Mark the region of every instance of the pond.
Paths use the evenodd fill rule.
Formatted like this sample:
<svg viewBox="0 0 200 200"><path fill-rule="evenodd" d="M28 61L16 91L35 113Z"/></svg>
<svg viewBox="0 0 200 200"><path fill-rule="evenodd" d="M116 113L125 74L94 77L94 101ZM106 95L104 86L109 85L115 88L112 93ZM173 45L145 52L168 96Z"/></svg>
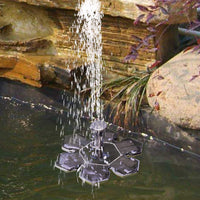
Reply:
<svg viewBox="0 0 200 200"><path fill-rule="evenodd" d="M62 138L59 131L58 120L59 113L52 109L48 109L49 105L59 108L60 104L59 99L59 91L48 89L44 89L40 90L18 84L14 84L3 80L1 82L0 93L1 97L0 102L0 180L0 200L9 200L13 199L18 200L33 200L37 199L44 200L86 200L93 199L114 200L130 199L138 200L175 199L179 200L194 199L200 199L200 195L199 191L200 185L200 161L198 158L157 141L143 138L137 138L143 142L143 153L135 157L140 160L140 169L137 174L124 178L118 177L111 173L110 180L100 185L100 188L92 188L89 184L82 185L81 181L77 177L75 172L71 173L64 173L54 168L54 162L56 161L58 154L62 152L61 148ZM69 126L66 120L65 135L69 135L73 133L73 124ZM34 102L34 105L26 102ZM1 96L14 98L4 98ZM24 102L19 101L20 98Z"/></svg>

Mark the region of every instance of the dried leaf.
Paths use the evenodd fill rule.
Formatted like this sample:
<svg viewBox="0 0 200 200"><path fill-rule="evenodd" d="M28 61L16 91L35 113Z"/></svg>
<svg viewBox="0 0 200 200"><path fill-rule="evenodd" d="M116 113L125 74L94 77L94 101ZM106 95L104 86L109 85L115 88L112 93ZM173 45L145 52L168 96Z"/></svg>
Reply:
<svg viewBox="0 0 200 200"><path fill-rule="evenodd" d="M160 6L155 5L157 6L148 6L151 10L155 10Z"/></svg>
<svg viewBox="0 0 200 200"><path fill-rule="evenodd" d="M200 37L198 40L197 38L197 42L200 46Z"/></svg>
<svg viewBox="0 0 200 200"><path fill-rule="evenodd" d="M152 34L147 36L143 39L146 41L150 41L149 40L156 37L156 35L154 34Z"/></svg>
<svg viewBox="0 0 200 200"><path fill-rule="evenodd" d="M161 62L162 61L158 60L156 61L149 67L147 68L152 69L158 66Z"/></svg>
<svg viewBox="0 0 200 200"><path fill-rule="evenodd" d="M130 53L133 54L138 54L137 47L133 45L132 45L130 49Z"/></svg>
<svg viewBox="0 0 200 200"><path fill-rule="evenodd" d="M193 75L191 79L188 81L190 82L197 78L198 77L200 76L198 75Z"/></svg>
<svg viewBox="0 0 200 200"><path fill-rule="evenodd" d="M193 47L194 49L194 46L190 46L186 48L186 50L185 48L183 52L185 53L186 52L192 49Z"/></svg>
<svg viewBox="0 0 200 200"><path fill-rule="evenodd" d="M192 52L194 52L200 50L200 45L196 45L195 47L194 45Z"/></svg>
<svg viewBox="0 0 200 200"><path fill-rule="evenodd" d="M159 91L156 96L159 96L162 92L163 91Z"/></svg>
<svg viewBox="0 0 200 200"><path fill-rule="evenodd" d="M165 78L163 76L159 75L158 75L157 79L159 80L163 80Z"/></svg>

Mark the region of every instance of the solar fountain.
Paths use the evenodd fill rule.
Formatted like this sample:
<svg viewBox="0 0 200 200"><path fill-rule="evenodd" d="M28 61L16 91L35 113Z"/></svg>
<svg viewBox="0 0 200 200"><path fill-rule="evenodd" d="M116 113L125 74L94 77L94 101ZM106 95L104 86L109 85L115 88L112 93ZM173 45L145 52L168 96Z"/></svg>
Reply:
<svg viewBox="0 0 200 200"><path fill-rule="evenodd" d="M110 174L110 170L115 174L122 177L138 172L140 161L132 157L142 152L142 144L137 141L128 138L120 141L116 140L116 133L109 131L106 122L102 120L97 120L92 122L90 127L91 131L91 139L87 139L79 134L74 134L71 136L65 136L64 143L62 147L63 153L59 154L55 166L61 170L67 172L77 171L80 179L84 182L94 185L109 179ZM79 39L75 43L75 48L79 54L79 52L85 51L87 56L87 60L85 64L87 67L87 71L86 75L89 83L90 93L90 97L87 103L82 106L82 110L74 110L71 107L69 112L73 114L76 125L74 131L80 130L80 118L85 111L89 114L90 120L97 116L97 119L103 119L103 107L100 98L101 94L102 76L102 45L101 22L103 15L101 8L101 2L98 0L86 0L84 1L79 1L78 8L77 20L74 26ZM76 88L74 95L74 102L81 101L80 97L81 87L76 76L74 77Z"/></svg>
<svg viewBox="0 0 200 200"><path fill-rule="evenodd" d="M78 134L71 135L65 137L64 142L62 146L63 153L60 153L55 163L55 167L65 172L72 172L77 171L80 179L84 182L86 182L92 185L96 185L100 183L108 180L110 176L110 170L116 175L122 177L137 173L139 170L140 161L132 156L142 153L142 143L139 142L130 138L123 139L120 141L118 141L115 133L108 130L106 122L101 120L97 120L92 123L90 127L92 135L90 140Z"/></svg>

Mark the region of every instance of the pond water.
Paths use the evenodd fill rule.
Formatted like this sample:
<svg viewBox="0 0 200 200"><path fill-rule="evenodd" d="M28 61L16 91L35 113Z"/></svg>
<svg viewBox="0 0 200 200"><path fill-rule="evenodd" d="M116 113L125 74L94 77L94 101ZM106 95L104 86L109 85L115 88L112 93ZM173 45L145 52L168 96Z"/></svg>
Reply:
<svg viewBox="0 0 200 200"><path fill-rule="evenodd" d="M0 103L0 200L24 200L26 199L33 200L37 199L42 200L79 200L100 199L107 200L120 200L124 199L129 200L154 200L158 199L167 200L172 200L200 199L200 195L199 191L200 185L200 160L197 158L159 142L142 138L137 138L144 143L143 151L141 155L136 156L140 161L140 168L139 173L129 177L123 178L118 177L111 173L110 180L102 184L100 188L92 188L89 184L82 185L81 181L77 179L75 172L66 174L53 167L58 154L62 152L61 147L62 138L60 137L59 128L56 132L58 113L54 110L50 110L46 107L38 106L40 102L59 106L59 102L55 100L58 96L53 97L53 93L44 91L39 91L35 89L19 85L10 84L3 81L1 83L0 92L2 96L13 96L29 101L35 96L35 106L17 101L16 99L1 98ZM65 135L70 135L73 131L73 124L69 126L66 121Z"/></svg>

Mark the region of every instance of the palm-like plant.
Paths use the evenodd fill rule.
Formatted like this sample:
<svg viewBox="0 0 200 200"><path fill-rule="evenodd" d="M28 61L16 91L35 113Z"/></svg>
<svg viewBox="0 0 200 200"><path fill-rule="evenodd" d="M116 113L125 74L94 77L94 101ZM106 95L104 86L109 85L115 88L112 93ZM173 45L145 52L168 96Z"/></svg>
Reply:
<svg viewBox="0 0 200 200"><path fill-rule="evenodd" d="M133 118L136 124L141 105L143 100L146 93L146 86L150 76L150 75L151 74L143 72L145 73L136 73L133 75L129 77L119 78L120 79L110 81L103 84L103 92L101 93L105 93L107 91L112 91L117 88L117 92L112 96L110 102L115 102L113 110L111 114L115 111L115 115L114 120L115 122L119 121L122 113L123 113L124 117L124 121L123 122L124 126L128 126L128 122Z"/></svg>

